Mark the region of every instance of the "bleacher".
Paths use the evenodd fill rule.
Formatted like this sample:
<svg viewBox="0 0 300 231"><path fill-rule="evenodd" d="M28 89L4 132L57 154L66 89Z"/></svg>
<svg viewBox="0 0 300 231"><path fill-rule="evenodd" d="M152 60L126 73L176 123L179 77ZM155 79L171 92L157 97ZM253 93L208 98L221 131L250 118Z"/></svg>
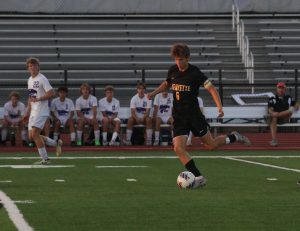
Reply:
<svg viewBox="0 0 300 231"><path fill-rule="evenodd" d="M161 15L153 16L141 15L140 17L120 16L89 18L88 16L82 16L74 15L73 17L47 18L34 15L29 18L18 17L13 19L2 19L0 23L0 85L5 86L17 84L26 84L28 75L25 69L24 61L30 56L35 56L41 59L41 70L50 80L55 87L65 81L65 70L67 70L68 84L71 88L69 96L73 99L78 97L78 87L84 81L96 85L96 97L100 98L103 94L103 87L107 84L113 84L118 89L116 93L120 100L122 105L129 105L129 99L135 92L135 85L137 81L142 79L142 74L144 69L146 82L151 90L165 79L168 67L174 63L170 56L170 46L176 42L184 42L190 45L192 56L191 63L199 66L208 77L217 82L219 77L219 68L224 69L222 78L226 82L247 82L245 72L242 68L241 59L236 43L236 37L231 28L231 20L230 16L221 19L205 18L187 15L179 18ZM1 92L2 96L7 96L12 87L7 87ZM212 103L209 97L207 103Z"/></svg>

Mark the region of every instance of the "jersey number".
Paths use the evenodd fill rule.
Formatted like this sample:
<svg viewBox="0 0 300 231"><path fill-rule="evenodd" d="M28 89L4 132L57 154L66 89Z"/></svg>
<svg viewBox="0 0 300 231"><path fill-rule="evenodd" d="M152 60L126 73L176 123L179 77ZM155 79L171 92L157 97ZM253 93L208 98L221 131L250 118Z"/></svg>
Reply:
<svg viewBox="0 0 300 231"><path fill-rule="evenodd" d="M178 92L176 92L176 100L179 101L180 99L180 93Z"/></svg>

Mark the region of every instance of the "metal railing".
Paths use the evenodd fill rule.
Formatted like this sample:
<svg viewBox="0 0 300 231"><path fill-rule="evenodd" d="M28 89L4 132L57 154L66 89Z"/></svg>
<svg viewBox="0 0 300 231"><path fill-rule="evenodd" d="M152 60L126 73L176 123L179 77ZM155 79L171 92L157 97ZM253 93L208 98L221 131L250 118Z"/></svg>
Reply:
<svg viewBox="0 0 300 231"><path fill-rule="evenodd" d="M240 14L239 9L237 5L236 0L233 0L232 9L232 29L233 31L237 30L237 46L239 47L240 53L242 57L242 64L243 62L245 69L246 67L247 78L250 84L254 84L254 57L252 52L250 51L249 46L249 40L247 36L245 34L245 28L243 20L240 19ZM254 93L254 87L252 87L250 92Z"/></svg>

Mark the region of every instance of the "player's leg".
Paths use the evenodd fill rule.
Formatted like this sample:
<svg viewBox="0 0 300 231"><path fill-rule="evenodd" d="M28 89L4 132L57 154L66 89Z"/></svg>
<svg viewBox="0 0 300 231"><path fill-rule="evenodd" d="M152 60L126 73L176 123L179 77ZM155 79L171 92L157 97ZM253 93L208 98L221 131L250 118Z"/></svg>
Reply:
<svg viewBox="0 0 300 231"><path fill-rule="evenodd" d="M153 127L153 125L152 118L150 117L146 117L145 123L146 129L146 144L147 146L151 146L152 144Z"/></svg>
<svg viewBox="0 0 300 231"><path fill-rule="evenodd" d="M37 147L38 151L39 154L42 159L41 161L34 163L37 164L45 164L49 163L48 153L47 152L45 146L44 140L40 134L48 118L47 116L30 116L29 120L29 124L30 136L34 141Z"/></svg>
<svg viewBox="0 0 300 231"><path fill-rule="evenodd" d="M77 123L77 146L82 146L82 142L83 142L82 140L83 128L85 124L85 119L81 118L78 118Z"/></svg>
<svg viewBox="0 0 300 231"><path fill-rule="evenodd" d="M103 117L101 122L102 126L102 140L103 138L102 142L103 146L107 146L108 144L107 137L109 125L109 118L107 117Z"/></svg>
<svg viewBox="0 0 300 231"><path fill-rule="evenodd" d="M135 118L134 117L130 117L127 122L126 135L125 145L131 145L131 139L133 131L133 127L135 123L136 124L137 122Z"/></svg>
<svg viewBox="0 0 300 231"><path fill-rule="evenodd" d="M187 135L182 135L178 136L175 136L173 139L174 150L176 154L181 162L186 168L188 171L192 172L195 176L195 182L193 187L196 188L202 187L206 185L206 179L201 173L197 167L194 161L186 150L186 147Z"/></svg>
<svg viewBox="0 0 300 231"><path fill-rule="evenodd" d="M61 122L59 119L55 119L54 124L54 129L53 138L56 142L58 140L59 134L59 130L61 126L62 123Z"/></svg>
<svg viewBox="0 0 300 231"><path fill-rule="evenodd" d="M162 122L162 121L161 117L156 117L155 124L155 130L154 134L155 138L154 141L153 146L157 146L159 145L160 131L160 126Z"/></svg>
<svg viewBox="0 0 300 231"><path fill-rule="evenodd" d="M75 146L76 142L75 141L76 137L75 130L74 122L73 118L69 118L68 120L67 118L66 125L67 126L69 127L70 135L71 146Z"/></svg>
<svg viewBox="0 0 300 231"><path fill-rule="evenodd" d="M95 146L100 146L100 130L98 122L98 121L95 117L95 119L90 120L91 125L93 126L95 139Z"/></svg>
<svg viewBox="0 0 300 231"><path fill-rule="evenodd" d="M6 146L7 135L7 131L9 126L9 122L5 120L4 120L2 124L1 133L1 142L3 146Z"/></svg>
<svg viewBox="0 0 300 231"><path fill-rule="evenodd" d="M271 146L278 146L277 135L277 121L278 121L277 117L272 117L270 125L270 129L271 135L272 140L269 142Z"/></svg>
<svg viewBox="0 0 300 231"><path fill-rule="evenodd" d="M113 128L114 128L113 131L112 137L110 142L109 145L112 146L119 146L119 144L120 143L116 142L117 137L118 138L120 131L121 122L119 118L114 118L112 122Z"/></svg>
<svg viewBox="0 0 300 231"><path fill-rule="evenodd" d="M19 127L21 132L22 145L24 146L28 146L28 135L27 131L25 127L25 124L23 120L21 120L18 124Z"/></svg>
<svg viewBox="0 0 300 231"><path fill-rule="evenodd" d="M193 134L190 130L189 136L188 136L186 145L188 146L192 146L192 138Z"/></svg>

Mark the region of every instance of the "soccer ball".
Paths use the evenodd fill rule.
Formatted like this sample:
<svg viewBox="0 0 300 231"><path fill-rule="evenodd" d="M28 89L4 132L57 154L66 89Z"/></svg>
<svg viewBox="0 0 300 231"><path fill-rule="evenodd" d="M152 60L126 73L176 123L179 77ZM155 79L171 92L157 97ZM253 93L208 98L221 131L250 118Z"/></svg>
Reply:
<svg viewBox="0 0 300 231"><path fill-rule="evenodd" d="M188 171L183 171L185 172L181 172L178 176L177 180L177 184L180 189L189 189L193 187L195 181L195 177L194 174Z"/></svg>

